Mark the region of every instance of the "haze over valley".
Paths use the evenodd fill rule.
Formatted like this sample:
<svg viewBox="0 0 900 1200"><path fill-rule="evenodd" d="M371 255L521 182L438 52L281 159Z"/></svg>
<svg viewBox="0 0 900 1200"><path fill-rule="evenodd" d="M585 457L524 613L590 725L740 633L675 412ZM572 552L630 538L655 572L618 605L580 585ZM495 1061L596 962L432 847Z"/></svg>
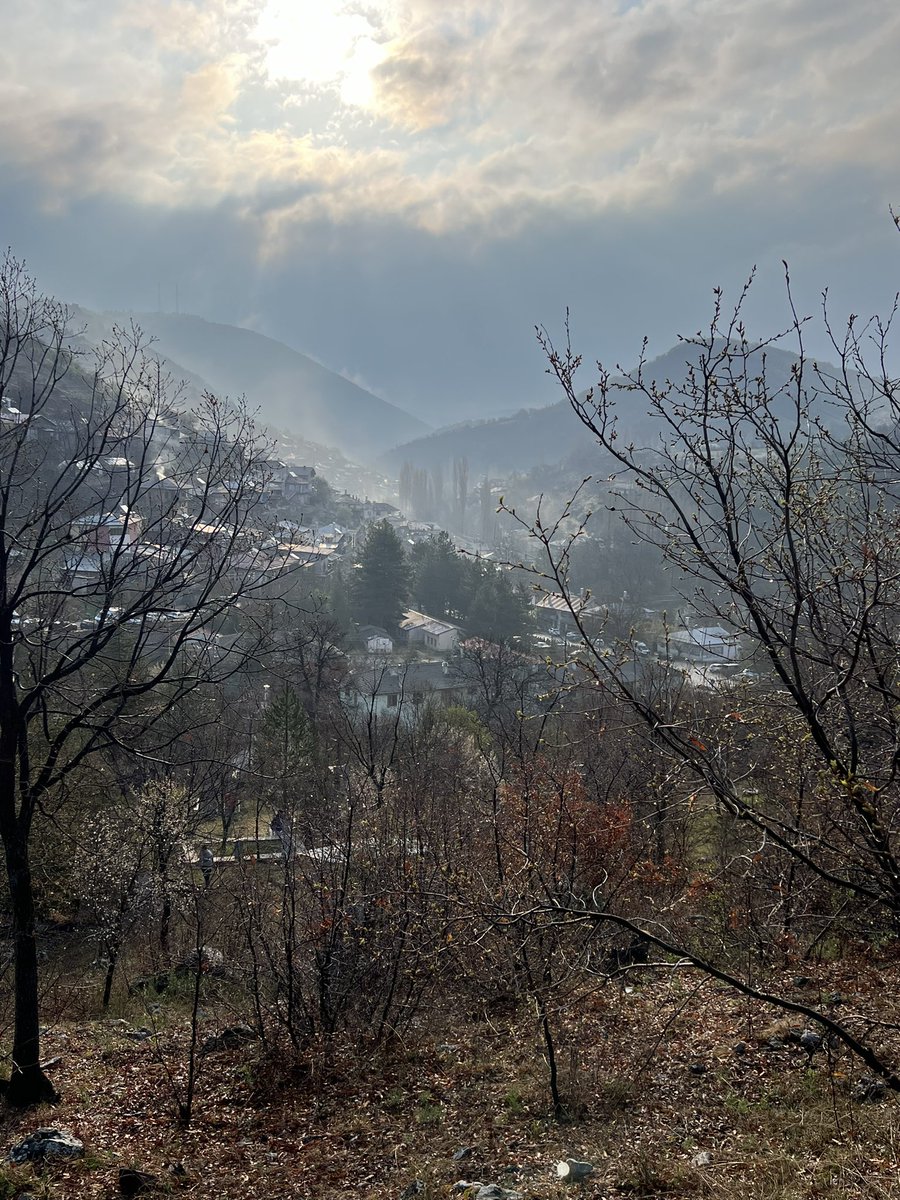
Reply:
<svg viewBox="0 0 900 1200"><path fill-rule="evenodd" d="M0 1200L69 1200L188 1195L235 1200L565 1200L900 1200L900 353L897 332L900 267L900 8L875 0L366 0L32 0L4 7L0 48L0 329Z"/></svg>

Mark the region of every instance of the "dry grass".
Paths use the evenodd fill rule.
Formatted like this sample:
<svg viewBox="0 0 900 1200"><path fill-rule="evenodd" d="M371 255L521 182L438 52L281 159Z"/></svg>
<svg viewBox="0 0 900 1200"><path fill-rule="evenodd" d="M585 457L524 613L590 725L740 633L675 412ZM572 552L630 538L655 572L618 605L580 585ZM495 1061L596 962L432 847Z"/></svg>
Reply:
<svg viewBox="0 0 900 1200"><path fill-rule="evenodd" d="M804 1051L790 1044L772 1051L766 1044L771 1016L727 992L678 977L648 980L631 991L607 985L557 1015L563 1090L573 1117L562 1125L551 1118L537 1031L530 1016L468 1019L434 1011L416 1036L368 1058L342 1048L326 1067L318 1054L299 1064L282 1053L247 1050L203 1058L194 1124L186 1132L176 1127L174 1087L183 1077L188 1030L176 1000L154 1014L158 1036L134 1043L114 1021L60 1021L47 1034L46 1055L61 1057L52 1074L65 1099L57 1108L3 1116L3 1146L42 1124L61 1124L85 1139L86 1160L29 1179L30 1171L0 1175L0 1199L16 1196L27 1178L33 1195L64 1200L115 1196L118 1167L131 1164L159 1174L174 1194L222 1198L349 1197L365 1200L399 1196L414 1179L424 1183L423 1200L449 1197L458 1178L500 1182L529 1198L640 1196L714 1198L718 1200L835 1200L846 1197L900 1197L896 1099L862 1105L850 1095L859 1070L840 1053L818 1054L810 1067ZM853 974L834 966L822 968L821 990L842 990L848 1005L881 982L882 1017L889 1020L896 990L894 970ZM554 1163L563 1156L589 1159L598 1170L579 1191L554 1183ZM228 1016L206 1005L204 1034ZM183 1162L189 1178L182 1182L166 1167ZM702 1150L712 1157L708 1166L694 1165ZM128 1015L138 1025L148 1021L137 1008ZM472 1152L458 1163L451 1156L465 1146Z"/></svg>

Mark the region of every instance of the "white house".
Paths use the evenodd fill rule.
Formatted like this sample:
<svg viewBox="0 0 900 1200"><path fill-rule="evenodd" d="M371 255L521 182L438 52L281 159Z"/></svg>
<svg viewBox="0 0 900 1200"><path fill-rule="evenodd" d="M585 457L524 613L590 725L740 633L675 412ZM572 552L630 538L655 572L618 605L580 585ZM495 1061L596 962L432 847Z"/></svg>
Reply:
<svg viewBox="0 0 900 1200"><path fill-rule="evenodd" d="M732 631L719 626L677 630L668 635L668 645L664 642L658 643L660 652L707 664L725 664L738 662L742 653L738 635Z"/></svg>
<svg viewBox="0 0 900 1200"><path fill-rule="evenodd" d="M407 610L400 625L401 630L406 634L408 645L421 645L438 652L447 652L455 650L459 643L460 631L458 627L444 620L431 617L415 610Z"/></svg>
<svg viewBox="0 0 900 1200"><path fill-rule="evenodd" d="M600 607L587 601L583 597L573 596L569 599L559 593L536 593L533 602L537 624L540 628L557 634L576 629L577 625L572 609L582 618L591 618L602 619L604 611Z"/></svg>
<svg viewBox="0 0 900 1200"><path fill-rule="evenodd" d="M371 625L360 627L359 634L363 647L368 654L389 654L393 652L394 643L387 631L382 628Z"/></svg>

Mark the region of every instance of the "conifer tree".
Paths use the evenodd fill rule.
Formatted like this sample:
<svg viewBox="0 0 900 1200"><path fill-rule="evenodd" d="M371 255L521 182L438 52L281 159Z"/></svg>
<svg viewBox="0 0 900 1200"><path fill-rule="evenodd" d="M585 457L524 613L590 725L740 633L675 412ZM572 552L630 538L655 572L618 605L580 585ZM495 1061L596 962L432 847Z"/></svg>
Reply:
<svg viewBox="0 0 900 1200"><path fill-rule="evenodd" d="M353 587L354 615L359 623L376 625L392 632L398 629L409 596L410 568L402 542L389 522L383 520L370 526L363 548Z"/></svg>

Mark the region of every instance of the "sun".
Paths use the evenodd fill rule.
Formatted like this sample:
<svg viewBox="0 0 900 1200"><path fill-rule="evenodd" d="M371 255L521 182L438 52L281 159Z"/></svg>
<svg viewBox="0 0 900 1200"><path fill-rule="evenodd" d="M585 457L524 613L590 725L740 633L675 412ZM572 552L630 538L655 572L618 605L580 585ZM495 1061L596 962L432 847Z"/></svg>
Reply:
<svg viewBox="0 0 900 1200"><path fill-rule="evenodd" d="M384 57L384 48L376 38L378 31L370 19L344 0L268 0L260 15L255 36L266 46L266 64L270 78L304 83L314 88L336 88L345 105L370 108L373 100L372 70Z"/></svg>

